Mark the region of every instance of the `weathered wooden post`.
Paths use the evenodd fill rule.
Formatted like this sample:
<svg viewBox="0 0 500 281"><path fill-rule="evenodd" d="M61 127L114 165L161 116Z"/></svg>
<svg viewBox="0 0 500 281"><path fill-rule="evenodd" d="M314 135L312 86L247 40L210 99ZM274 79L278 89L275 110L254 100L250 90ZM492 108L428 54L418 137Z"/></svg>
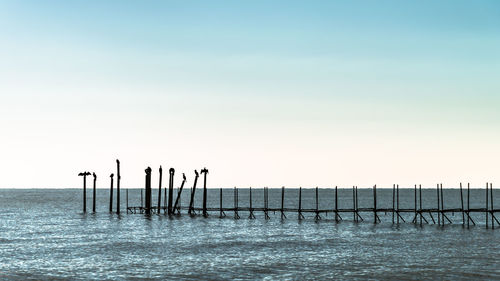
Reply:
<svg viewBox="0 0 500 281"><path fill-rule="evenodd" d="M338 186L335 186L335 220L338 224L339 221L338 206Z"/></svg>
<svg viewBox="0 0 500 281"><path fill-rule="evenodd" d="M159 181L158 194L157 213L160 214L161 206L161 198L162 192L161 194L162 182L162 166L160 166L159 171Z"/></svg>
<svg viewBox="0 0 500 281"><path fill-rule="evenodd" d="M117 158L116 162L117 164L117 204L116 211L118 215L120 212L120 183L121 179L120 172L120 162Z"/></svg>
<svg viewBox="0 0 500 281"><path fill-rule="evenodd" d="M281 207L280 211L281 215L281 219L287 218L286 217L284 211L284 200L285 192L285 188L283 185L281 195Z"/></svg>
<svg viewBox="0 0 500 281"><path fill-rule="evenodd" d="M298 209L298 219L300 220L304 218L302 214L301 202L302 200L302 189L300 186L299 190L299 194Z"/></svg>
<svg viewBox="0 0 500 281"><path fill-rule="evenodd" d="M396 211L397 217L397 223L399 226L400 221L399 223L400 216L399 211L399 183L397 186L397 213Z"/></svg>
<svg viewBox="0 0 500 281"><path fill-rule="evenodd" d="M191 194L189 206L188 210L188 214L192 215L194 212L194 197L196 189L197 182L199 175L197 171L195 169L195 177L193 186L191 190Z"/></svg>
<svg viewBox="0 0 500 281"><path fill-rule="evenodd" d="M83 173L79 173L78 176L82 176L83 178L83 213L86 213L86 177L92 174L89 172L81 172Z"/></svg>
<svg viewBox="0 0 500 281"><path fill-rule="evenodd" d="M175 170L174 168L170 168L169 171L169 182L168 201L168 205L167 207L168 211L168 215L172 215L173 213L172 207L173 203L173 192L174 176Z"/></svg>
<svg viewBox="0 0 500 281"><path fill-rule="evenodd" d="M268 214L268 187L264 187L264 209L265 219L270 219L269 215Z"/></svg>
<svg viewBox="0 0 500 281"><path fill-rule="evenodd" d="M463 194L462 187L462 183L460 183L460 193L461 205L462 221L463 221L462 225L463 227L465 226L465 222L464 205Z"/></svg>
<svg viewBox="0 0 500 281"><path fill-rule="evenodd" d="M488 215L488 189L489 183L486 183L486 190L485 188L486 193L485 196L486 194L485 211L486 228L487 229L489 228Z"/></svg>
<svg viewBox="0 0 500 281"><path fill-rule="evenodd" d="M493 230L494 228L494 219L496 219L496 217L494 215L493 197L493 192L492 183L490 183L490 194L491 216L492 216L491 221L492 225L491 225Z"/></svg>
<svg viewBox="0 0 500 281"><path fill-rule="evenodd" d="M436 192L437 190L437 209L438 221L438 225L441 225L440 207L440 198L439 187L439 183L437 186Z"/></svg>
<svg viewBox="0 0 500 281"><path fill-rule="evenodd" d="M95 173L91 174L93 175L93 213L97 212L96 211L96 181L97 177Z"/></svg>
<svg viewBox="0 0 500 281"><path fill-rule="evenodd" d="M180 204L181 200L181 195L184 185L186 181L186 177L184 173L183 174L183 180L180 187L174 206L173 211L175 214L176 210L179 215L180 213L180 206L177 206Z"/></svg>
<svg viewBox="0 0 500 281"><path fill-rule="evenodd" d="M110 176L111 183L110 186L110 195L109 208L109 212L112 212L113 196L113 179L114 175L113 172Z"/></svg>
<svg viewBox="0 0 500 281"><path fill-rule="evenodd" d="M204 174L204 181L203 198L203 216L207 217L208 216L207 209L207 188L206 186L207 182L207 178L208 170L205 168L201 170L201 174Z"/></svg>
<svg viewBox="0 0 500 281"><path fill-rule="evenodd" d="M422 226L422 220L423 216L422 211L422 191L421 184L419 184L419 205L420 213L419 211L420 215L420 226Z"/></svg>
<svg viewBox="0 0 500 281"><path fill-rule="evenodd" d="M395 221L395 212L394 214L395 208L395 184L393 184L392 202L392 222L394 225Z"/></svg>
<svg viewBox="0 0 500 281"><path fill-rule="evenodd" d="M240 217L238 211L239 210L238 203L238 188L236 187L234 187L234 194L233 192L234 198L234 217L235 219L239 219Z"/></svg>
<svg viewBox="0 0 500 281"><path fill-rule="evenodd" d="M413 223L416 224L417 224L417 186L415 183L414 188L414 218Z"/></svg>
<svg viewBox="0 0 500 281"><path fill-rule="evenodd" d="M253 214L252 199L252 187L250 187L249 190L249 219L255 219L254 212Z"/></svg>
<svg viewBox="0 0 500 281"><path fill-rule="evenodd" d="M440 192L441 206L441 210L442 224L444 227L445 223L445 217L447 218L444 212L444 196L443 192L442 183L440 185Z"/></svg>
<svg viewBox="0 0 500 281"><path fill-rule="evenodd" d="M373 209L374 215L374 224L377 224L377 200L376 185L374 185L373 190L373 195L374 205Z"/></svg>
<svg viewBox="0 0 500 281"><path fill-rule="evenodd" d="M145 203L146 201L145 208L145 213L149 215L151 214L151 197L152 199L151 192L151 172L152 170L149 166L145 171L146 174L145 179L145 192L146 198Z"/></svg>
<svg viewBox="0 0 500 281"><path fill-rule="evenodd" d="M467 228L471 227L470 226L470 183L468 183L467 188L467 218L468 216L467 223Z"/></svg>
<svg viewBox="0 0 500 281"><path fill-rule="evenodd" d="M223 190L224 189L220 188L220 214L219 218L221 218L225 217L225 214L223 210Z"/></svg>
<svg viewBox="0 0 500 281"><path fill-rule="evenodd" d="M127 214L129 209L128 198L128 187L126 190L126 208Z"/></svg>
<svg viewBox="0 0 500 281"><path fill-rule="evenodd" d="M315 189L315 220L320 220L321 218L320 214L319 213L319 189L317 186Z"/></svg>
<svg viewBox="0 0 500 281"><path fill-rule="evenodd" d="M356 204L355 199L356 201L355 194L355 186L353 186L352 189L353 206L353 219L356 223L357 222L356 211Z"/></svg>

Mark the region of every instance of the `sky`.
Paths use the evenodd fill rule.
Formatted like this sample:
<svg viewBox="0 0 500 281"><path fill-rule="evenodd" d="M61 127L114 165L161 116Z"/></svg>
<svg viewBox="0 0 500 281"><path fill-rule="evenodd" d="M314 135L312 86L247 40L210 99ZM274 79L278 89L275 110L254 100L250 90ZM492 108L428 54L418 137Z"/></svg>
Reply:
<svg viewBox="0 0 500 281"><path fill-rule="evenodd" d="M190 187L196 170L208 167L208 187L309 187L390 186L394 183L409 187L418 184L431 187L440 182L446 187L457 187L461 181L482 187L487 182L500 182L500 1L427 0L417 1L184 1L48 1L0 0L0 188L80 188L83 180L76 175L82 171L97 172L99 188L109 188L109 174L115 172L115 158L122 161L122 187L143 187L146 166L153 167L153 182L157 181L159 166L176 168L175 186L181 183L181 173L185 173Z"/></svg>

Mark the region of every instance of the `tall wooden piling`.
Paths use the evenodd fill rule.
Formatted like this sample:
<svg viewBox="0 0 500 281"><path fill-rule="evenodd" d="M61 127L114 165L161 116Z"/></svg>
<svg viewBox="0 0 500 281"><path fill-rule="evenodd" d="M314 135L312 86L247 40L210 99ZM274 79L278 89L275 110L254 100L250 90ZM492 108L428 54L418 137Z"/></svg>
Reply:
<svg viewBox="0 0 500 281"><path fill-rule="evenodd" d="M264 211L265 219L270 219L269 215L268 214L268 187L264 187L263 191L264 197Z"/></svg>
<svg viewBox="0 0 500 281"><path fill-rule="evenodd" d="M233 192L234 198L234 217L235 219L239 219L240 217L238 211L238 188L236 187L234 187L234 194Z"/></svg>
<svg viewBox="0 0 500 281"><path fill-rule="evenodd" d="M302 214L302 187L299 187L299 192L298 209L298 219L300 220L304 218Z"/></svg>
<svg viewBox="0 0 500 281"><path fill-rule="evenodd" d="M96 211L96 183L97 177L95 173L93 173L93 213L97 212Z"/></svg>
<svg viewBox="0 0 500 281"><path fill-rule="evenodd" d="M352 192L353 214L353 219L356 223L357 222L356 209L356 199L355 190L355 186L352 187Z"/></svg>
<svg viewBox="0 0 500 281"><path fill-rule="evenodd" d="M461 207L462 221L462 225L464 228L465 224L465 219L464 208L463 191L462 183L460 183L460 193Z"/></svg>
<svg viewBox="0 0 500 281"><path fill-rule="evenodd" d="M338 186L335 186L335 221L338 222L339 222L338 205Z"/></svg>
<svg viewBox="0 0 500 281"><path fill-rule="evenodd" d="M161 193L162 185L162 166L160 166L159 171L159 183L158 192L157 209L157 213L160 214L161 206L161 201L162 191Z"/></svg>
<svg viewBox="0 0 500 281"><path fill-rule="evenodd" d="M219 206L220 216L218 217L223 218L225 216L223 210L223 190L224 189L220 188L220 201L219 199L220 203Z"/></svg>
<svg viewBox="0 0 500 281"><path fill-rule="evenodd" d="M491 216L492 216L491 219L491 226L493 230L495 225L494 222L495 217L494 214L493 197L493 192L492 183L490 183L490 194Z"/></svg>
<svg viewBox="0 0 500 281"><path fill-rule="evenodd" d="M417 186L415 183L414 188L414 218L413 223L416 224L417 224Z"/></svg>
<svg viewBox="0 0 500 281"><path fill-rule="evenodd" d="M150 213L151 215L151 202L152 197L151 186L151 171L152 171L150 167L148 167L145 171L146 175L145 176L145 193L146 197L145 202L146 202L145 207L145 213L149 215Z"/></svg>
<svg viewBox="0 0 500 281"><path fill-rule="evenodd" d="M396 188L397 188L397 213L396 211L397 217L397 224L401 223L400 222L399 219L400 221L399 206L399 183Z"/></svg>
<svg viewBox="0 0 500 281"><path fill-rule="evenodd" d="M252 187L250 187L249 190L249 219L255 219L254 212L253 214L252 198Z"/></svg>
<svg viewBox="0 0 500 281"><path fill-rule="evenodd" d="M196 188L197 182L199 175L199 174L196 169L195 172L195 177L193 186L191 190L191 194L190 201L189 205L188 214L191 214L190 215L194 213L194 199Z"/></svg>
<svg viewBox="0 0 500 281"><path fill-rule="evenodd" d="M421 184L419 184L419 205L420 221L420 226L422 226L422 220L423 216L422 211L422 191Z"/></svg>
<svg viewBox="0 0 500 281"><path fill-rule="evenodd" d="M128 214L129 205L128 202L128 187L126 190L126 210Z"/></svg>
<svg viewBox="0 0 500 281"><path fill-rule="evenodd" d="M317 220L321 219L319 212L319 201L318 199L319 195L319 191L318 187L316 187L315 192L315 220Z"/></svg>
<svg viewBox="0 0 500 281"><path fill-rule="evenodd" d="M395 189L395 187L396 189L395 184L393 184L392 201L392 222L394 225L395 221L395 191L396 193Z"/></svg>
<svg viewBox="0 0 500 281"><path fill-rule="evenodd" d="M444 213L444 197L442 183L440 185L440 191L441 207L441 211L442 223L443 227L445 223L445 217L447 218L445 214Z"/></svg>
<svg viewBox="0 0 500 281"><path fill-rule="evenodd" d="M113 179L114 175L113 172L110 176L110 182L111 180L110 187L110 191L109 208L109 212L112 212L113 198Z"/></svg>
<svg viewBox="0 0 500 281"><path fill-rule="evenodd" d="M173 210L174 214L176 211L179 215L180 214L180 210L181 196L185 182L186 182L186 177L184 173L183 174L183 180L179 189L176 200L174 205Z"/></svg>
<svg viewBox="0 0 500 281"><path fill-rule="evenodd" d="M116 213L119 214L120 212L120 184L121 180L120 169L120 162L118 159L116 160L117 166L117 201Z"/></svg>
<svg viewBox="0 0 500 281"><path fill-rule="evenodd" d="M467 218L468 216L467 221L467 228L471 227L470 226L470 183L468 183L467 188Z"/></svg>
<svg viewBox="0 0 500 281"><path fill-rule="evenodd" d="M440 199L439 184L437 186L436 192L437 190L437 211L438 221L438 225L441 225L440 207Z"/></svg>
<svg viewBox="0 0 500 281"><path fill-rule="evenodd" d="M281 219L287 218L286 217L284 211L284 200L285 192L285 188L286 187L282 186L281 193L281 207L280 211L281 215Z"/></svg>
<svg viewBox="0 0 500 281"><path fill-rule="evenodd" d="M204 176L204 180L203 195L203 216L208 216L207 209L207 188L206 186L207 182L207 178L208 170L205 168L201 170L201 172Z"/></svg>
<svg viewBox="0 0 500 281"><path fill-rule="evenodd" d="M173 194L174 176L175 170L174 168L170 168L169 171L169 184L168 199L168 203L167 207L168 215L172 215L173 213L173 208L172 210L173 204Z"/></svg>
<svg viewBox="0 0 500 281"><path fill-rule="evenodd" d="M377 210L377 190L376 192L377 187L375 184L373 187L373 199L374 205L373 209L374 215L374 224L376 224L378 219Z"/></svg>
<svg viewBox="0 0 500 281"><path fill-rule="evenodd" d="M485 193L486 197L485 208L485 213L486 229L490 228L489 227L489 225L488 218L489 218L488 211L489 211L488 208L488 199L489 201L488 195L488 191L489 183L486 183L486 190L485 188L486 194Z"/></svg>
<svg viewBox="0 0 500 281"><path fill-rule="evenodd" d="M89 172L81 172L83 173L79 173L78 176L82 176L83 178L83 209L83 213L86 213L86 177L92 174Z"/></svg>

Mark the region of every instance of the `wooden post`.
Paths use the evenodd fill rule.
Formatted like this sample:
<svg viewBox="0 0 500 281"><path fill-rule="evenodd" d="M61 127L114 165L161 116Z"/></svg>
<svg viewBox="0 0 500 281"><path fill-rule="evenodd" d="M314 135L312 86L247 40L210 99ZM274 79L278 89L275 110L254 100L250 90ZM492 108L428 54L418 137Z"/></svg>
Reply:
<svg viewBox="0 0 500 281"><path fill-rule="evenodd" d="M319 189L320 188L316 187L315 192L315 204L316 202L315 207L316 207L315 210L315 220L317 220L321 219L320 215L319 214L319 201L318 199Z"/></svg>
<svg viewBox="0 0 500 281"><path fill-rule="evenodd" d="M201 170L201 173L204 174L204 180L203 197L203 216L208 216L207 209L207 187L206 189L207 178L208 170L205 168Z"/></svg>
<svg viewBox="0 0 500 281"><path fill-rule="evenodd" d="M172 215L173 213L173 208L172 210L173 202L173 194L174 176L175 170L174 168L170 168L169 171L169 183L168 200L168 204L167 208L168 212L168 215Z"/></svg>
<svg viewBox="0 0 500 281"><path fill-rule="evenodd" d="M338 208L338 186L335 186L335 221L337 222L339 221Z"/></svg>
<svg viewBox="0 0 500 281"><path fill-rule="evenodd" d="M423 216L422 211L422 192L421 183L419 186L419 201L420 217L420 226L422 226L422 220Z"/></svg>
<svg viewBox="0 0 500 281"><path fill-rule="evenodd" d="M128 187L126 190L126 210L128 214Z"/></svg>
<svg viewBox="0 0 500 281"><path fill-rule="evenodd" d="M285 188L283 185L281 195L281 210L280 208L281 215L281 219L287 218L286 217L284 213L284 198L285 192Z"/></svg>
<svg viewBox="0 0 500 281"><path fill-rule="evenodd" d="M417 186L415 183L414 188L414 219L413 223L416 224L417 224Z"/></svg>
<svg viewBox="0 0 500 281"><path fill-rule="evenodd" d="M471 227L470 226L470 183L468 183L467 188L467 217L468 215L467 224L467 228Z"/></svg>
<svg viewBox="0 0 500 281"><path fill-rule="evenodd" d="M436 192L437 190L437 211L438 221L438 225L441 225L440 207L440 198L439 187L439 183L437 186Z"/></svg>
<svg viewBox="0 0 500 281"><path fill-rule="evenodd" d="M79 173L78 176L82 176L83 178L83 213L86 213L86 177L92 174L89 172L81 172L83 173Z"/></svg>
<svg viewBox="0 0 500 281"><path fill-rule="evenodd" d="M460 191L461 207L462 219L463 223L462 225L464 228L465 224L465 220L464 207L463 194L462 187L462 183L460 183Z"/></svg>
<svg viewBox="0 0 500 281"><path fill-rule="evenodd" d="M96 211L96 181L97 177L95 173L93 173L93 213L97 212Z"/></svg>
<svg viewBox="0 0 500 281"><path fill-rule="evenodd" d="M188 212L190 215L194 213L194 197L196 189L197 182L199 175L197 171L195 169L195 177L193 186L191 190L191 194L189 206Z"/></svg>
<svg viewBox="0 0 500 281"><path fill-rule="evenodd" d="M270 219L269 215L268 214L268 188L266 187L264 187L264 209L265 219Z"/></svg>
<svg viewBox="0 0 500 281"><path fill-rule="evenodd" d="M486 200L485 204L486 208L485 209L486 211L485 212L486 228L487 229L489 228L488 215L488 189L489 183L486 183Z"/></svg>
<svg viewBox="0 0 500 281"><path fill-rule="evenodd" d="M302 189L303 188L299 187L299 193L298 210L298 218L299 220L303 219L301 204L302 198Z"/></svg>
<svg viewBox="0 0 500 281"><path fill-rule="evenodd" d="M180 213L180 207L181 199L181 195L184 185L186 181L186 177L184 173L183 174L183 180L179 189L177 197L174 205L173 210L174 214L176 211L179 215Z"/></svg>
<svg viewBox="0 0 500 281"><path fill-rule="evenodd" d="M397 217L397 224L399 224L399 217L400 219L399 210L399 183L397 186L397 213L396 211Z"/></svg>
<svg viewBox="0 0 500 281"><path fill-rule="evenodd" d="M152 199L151 192L151 171L152 171L150 167L148 167L145 171L146 174L145 179L145 192L146 198L145 203L146 201L145 208L145 213L149 215L150 213L151 215L151 197Z"/></svg>
<svg viewBox="0 0 500 281"><path fill-rule="evenodd" d="M235 219L239 219L240 217L238 213L238 188L236 187L234 187L234 217Z"/></svg>
<svg viewBox="0 0 500 281"><path fill-rule="evenodd" d="M352 213L354 221L356 222L358 221L356 215L356 191L354 189L354 184L352 187L352 209L353 209Z"/></svg>
<svg viewBox="0 0 500 281"><path fill-rule="evenodd" d="M491 219L491 226L493 230L494 228L494 221L495 217L494 214L493 197L493 192L492 183L490 183L490 196L491 214L492 218Z"/></svg>
<svg viewBox="0 0 500 281"><path fill-rule="evenodd" d="M159 171L159 184L158 191L157 214L160 214L161 206L161 197L162 195L161 191L162 185L162 166L160 166Z"/></svg>
<svg viewBox="0 0 500 281"><path fill-rule="evenodd" d="M394 214L395 216L394 210L395 212L395 184L393 184L393 188L392 201L392 221L393 225L395 222L395 218Z"/></svg>
<svg viewBox="0 0 500 281"><path fill-rule="evenodd" d="M224 214L223 211L223 201L222 196L223 192L221 187L220 190L220 209L219 207L220 211L220 216L218 217L222 218L224 217L223 214Z"/></svg>
<svg viewBox="0 0 500 281"><path fill-rule="evenodd" d="M444 197L442 183L440 185L440 190L441 206L441 214L442 224L444 227L445 222L444 205Z"/></svg>
<svg viewBox="0 0 500 281"><path fill-rule="evenodd" d="M253 213L252 200L252 187L250 187L249 190L249 219L255 219L255 217Z"/></svg>
<svg viewBox="0 0 500 281"><path fill-rule="evenodd" d="M117 164L117 204L116 211L118 215L120 212L120 183L121 179L120 170L120 162L117 158L116 162Z"/></svg>
<svg viewBox="0 0 500 281"><path fill-rule="evenodd" d="M109 208L109 212L112 212L113 196L113 179L114 175L113 172L110 176L111 183L110 186L110 195Z"/></svg>
<svg viewBox="0 0 500 281"><path fill-rule="evenodd" d="M373 196L374 206L373 210L374 214L374 224L377 224L377 200L376 185L374 185L373 190Z"/></svg>
<svg viewBox="0 0 500 281"><path fill-rule="evenodd" d="M356 204L355 206L356 210L355 209L356 217L356 218L358 222L361 217L361 220L363 220L361 216L359 215L358 198L358 186L355 186L355 190Z"/></svg>

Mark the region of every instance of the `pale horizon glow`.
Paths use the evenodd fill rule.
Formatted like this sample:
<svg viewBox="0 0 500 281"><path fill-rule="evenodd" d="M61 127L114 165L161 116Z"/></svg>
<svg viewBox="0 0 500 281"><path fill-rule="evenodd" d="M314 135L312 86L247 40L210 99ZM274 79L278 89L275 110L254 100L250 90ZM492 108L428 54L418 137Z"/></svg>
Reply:
<svg viewBox="0 0 500 281"><path fill-rule="evenodd" d="M99 188L108 188L109 174L116 173L115 159L122 161L122 187L141 188L144 184L144 169L149 166L153 169L153 187L157 186L157 171L161 164L166 175L169 167L176 168L175 187L181 183L181 173L186 173L189 188L192 184L195 169L208 168L208 187L331 187L370 186L389 187L394 183L406 188L420 183L428 189L442 182L444 187L458 187L460 182L470 182L474 188L500 181L500 5L497 1L420 1L412 3L397 1L108 1L0 1L0 60L0 188L80 188L82 180L77 174L83 171L97 172Z"/></svg>

